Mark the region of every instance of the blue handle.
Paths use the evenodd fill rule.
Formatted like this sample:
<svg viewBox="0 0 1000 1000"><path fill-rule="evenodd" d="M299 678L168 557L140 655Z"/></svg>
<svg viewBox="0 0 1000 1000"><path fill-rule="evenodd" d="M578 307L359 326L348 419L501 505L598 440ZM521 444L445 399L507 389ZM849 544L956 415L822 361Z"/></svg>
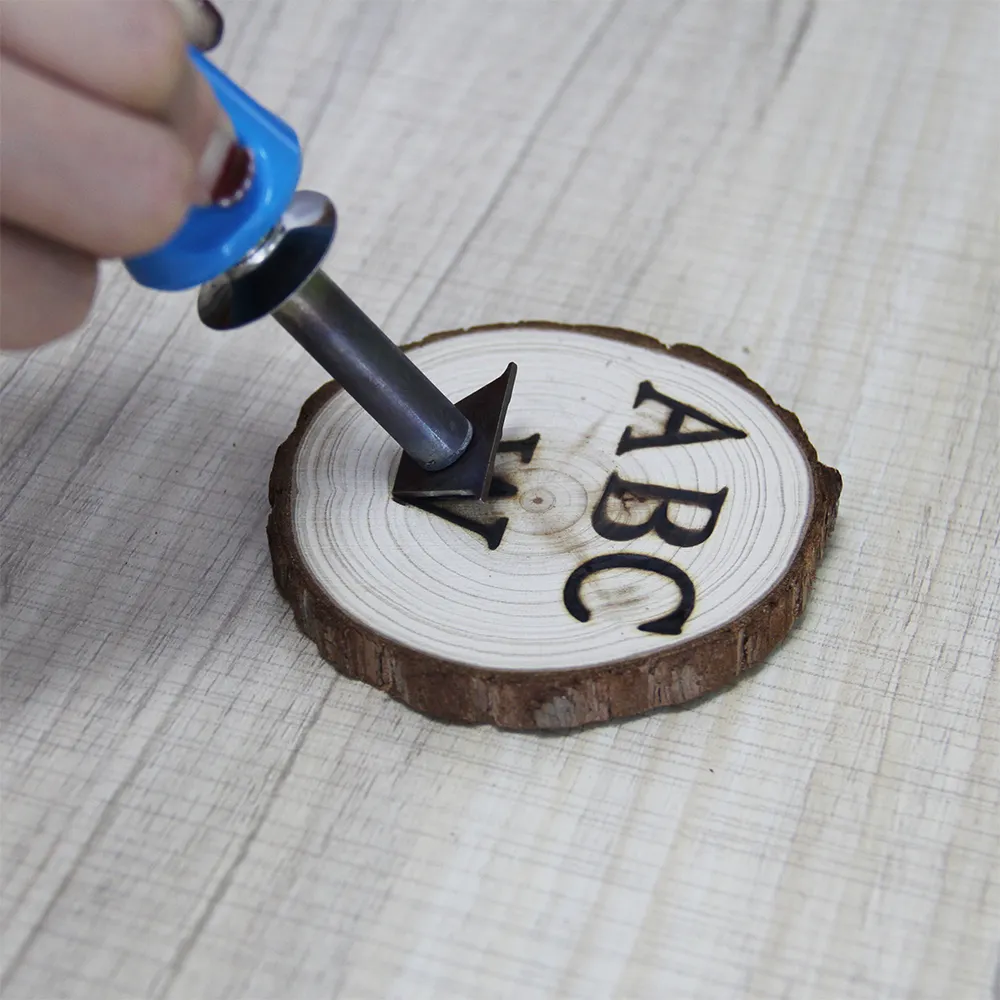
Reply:
<svg viewBox="0 0 1000 1000"><path fill-rule="evenodd" d="M231 117L239 141L252 152L254 160L254 174L250 188L237 203L229 207L213 206L192 208L179 231L163 246L147 254L125 261L126 268L139 284L162 290L179 290L193 287L214 279L238 263L277 224L295 192L301 171L302 157L297 136L288 125L258 104L200 53L191 49L192 59L208 80L221 104Z"/></svg>

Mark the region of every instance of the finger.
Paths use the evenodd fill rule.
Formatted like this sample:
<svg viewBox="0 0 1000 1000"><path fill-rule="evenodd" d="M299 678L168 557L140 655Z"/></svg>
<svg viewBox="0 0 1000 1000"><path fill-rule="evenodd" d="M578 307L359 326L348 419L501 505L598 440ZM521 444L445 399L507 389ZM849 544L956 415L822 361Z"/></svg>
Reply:
<svg viewBox="0 0 1000 1000"><path fill-rule="evenodd" d="M183 23L174 5L166 0L53 0L4 0L0 5L0 42L4 51L25 64L101 98L141 112L158 114L168 106L189 65Z"/></svg>
<svg viewBox="0 0 1000 1000"><path fill-rule="evenodd" d="M210 85L187 55L184 28L206 41L207 24L222 20L215 9L201 0L70 0L6 0L0 4L0 37L5 52L21 63L100 98L145 113L154 114L172 125L199 165L199 184L193 200L208 205L228 157L238 155L233 126L218 102Z"/></svg>
<svg viewBox="0 0 1000 1000"><path fill-rule="evenodd" d="M208 0L172 0L181 17L187 39L193 45L203 52L211 51L220 44L224 30L224 22L220 11Z"/></svg>
<svg viewBox="0 0 1000 1000"><path fill-rule="evenodd" d="M0 145L0 214L5 220L100 257L126 257L151 250L169 238L181 224L189 208L195 186L194 165L187 149L167 126L97 102L3 60L0 113L5 139Z"/></svg>
<svg viewBox="0 0 1000 1000"><path fill-rule="evenodd" d="M25 349L35 347L72 331L83 323L92 303L97 283L97 263L94 258L4 224L0 229L0 349Z"/></svg>

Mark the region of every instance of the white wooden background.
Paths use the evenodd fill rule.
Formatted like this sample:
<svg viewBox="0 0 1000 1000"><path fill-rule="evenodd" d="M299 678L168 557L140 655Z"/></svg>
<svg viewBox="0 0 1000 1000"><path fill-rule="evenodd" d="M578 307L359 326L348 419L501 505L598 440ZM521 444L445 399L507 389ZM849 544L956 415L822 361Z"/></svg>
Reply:
<svg viewBox="0 0 1000 1000"><path fill-rule="evenodd" d="M272 584L264 531L271 457L323 374L273 322L227 336L200 329L189 295L152 295L112 269L88 327L60 347L2 360L3 660L3 997L8 998L657 998L1000 998L1000 7L961 0L283 0L231 0L220 65L298 128L307 148L305 184L330 193L343 217L329 272L398 340L468 323L530 318L617 324L703 346L740 364L802 418L822 457L846 477L840 522L805 620L759 674L696 707L555 738L438 725L333 672L298 633Z"/></svg>

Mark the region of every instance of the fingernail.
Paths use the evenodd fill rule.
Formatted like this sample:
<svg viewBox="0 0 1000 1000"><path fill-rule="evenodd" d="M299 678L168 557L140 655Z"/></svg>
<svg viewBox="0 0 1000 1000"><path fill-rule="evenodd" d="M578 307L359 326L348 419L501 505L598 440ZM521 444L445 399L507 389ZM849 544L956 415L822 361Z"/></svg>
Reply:
<svg viewBox="0 0 1000 1000"><path fill-rule="evenodd" d="M203 52L210 51L219 45L223 36L224 28L224 21L220 11L210 0L172 0L181 16L187 41Z"/></svg>

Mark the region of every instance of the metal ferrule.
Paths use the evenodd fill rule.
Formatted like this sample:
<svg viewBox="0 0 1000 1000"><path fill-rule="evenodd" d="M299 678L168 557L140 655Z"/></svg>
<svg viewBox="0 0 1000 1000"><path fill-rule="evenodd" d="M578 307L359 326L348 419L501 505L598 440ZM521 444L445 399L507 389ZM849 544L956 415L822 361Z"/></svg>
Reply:
<svg viewBox="0 0 1000 1000"><path fill-rule="evenodd" d="M449 467L465 453L473 434L472 424L384 333L319 268L336 232L336 215L330 200L314 192L297 192L279 224L232 269L201 287L198 313L205 324L214 329L234 329L271 314L352 397L390 434L408 456L430 473Z"/></svg>
<svg viewBox="0 0 1000 1000"><path fill-rule="evenodd" d="M472 436L472 425L405 355L343 292L323 271L318 270L291 296L271 314L358 403L372 415L409 456L427 471L437 471L453 464L465 451Z"/></svg>

